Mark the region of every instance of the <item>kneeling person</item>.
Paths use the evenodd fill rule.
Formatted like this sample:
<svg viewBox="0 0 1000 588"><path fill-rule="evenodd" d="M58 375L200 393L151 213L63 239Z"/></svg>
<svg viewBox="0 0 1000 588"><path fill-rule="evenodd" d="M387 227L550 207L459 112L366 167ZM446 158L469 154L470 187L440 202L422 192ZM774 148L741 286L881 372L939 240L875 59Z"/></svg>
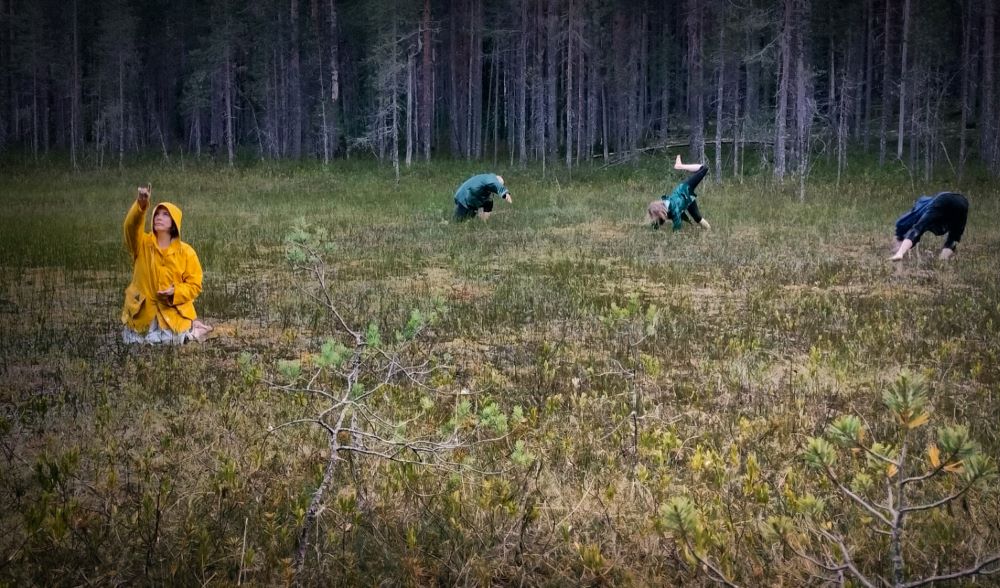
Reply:
<svg viewBox="0 0 1000 588"><path fill-rule="evenodd" d="M163 343L180 344L192 339L200 341L212 328L198 320L193 302L201 292L203 273L196 253L190 245L180 240L182 212L177 206L166 202L158 204L154 209L152 221L152 232L144 232L145 214L149 203L150 187L138 188L138 195L127 214L124 224L124 239L133 261L133 277L125 293L125 301L121 316L124 325L123 338L126 343Z"/></svg>
<svg viewBox="0 0 1000 588"><path fill-rule="evenodd" d="M512 198L505 185L502 177L496 174L486 173L473 176L464 182L457 190L454 197L455 207L454 220L460 222L476 216L477 212L482 209L481 217L486 220L493 208L492 195L497 194L509 203L512 203Z"/></svg>
<svg viewBox="0 0 1000 588"><path fill-rule="evenodd" d="M969 205L967 198L962 194L950 192L943 192L933 196L921 196L909 211L897 219L895 227L895 236L897 250L890 260L900 261L908 251L918 243L923 233L929 231L938 236L948 234L947 238L938 258L948 260L954 253L956 247L963 235L967 221Z"/></svg>

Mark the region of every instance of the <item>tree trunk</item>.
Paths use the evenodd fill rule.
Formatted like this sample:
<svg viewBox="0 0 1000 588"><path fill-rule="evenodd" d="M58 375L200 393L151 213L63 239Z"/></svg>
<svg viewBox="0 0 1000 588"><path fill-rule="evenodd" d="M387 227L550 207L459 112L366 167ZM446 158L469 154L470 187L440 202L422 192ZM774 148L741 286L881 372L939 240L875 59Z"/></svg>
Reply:
<svg viewBox="0 0 1000 588"><path fill-rule="evenodd" d="M810 158L810 140L813 111L810 98L812 94L812 84L806 62L806 54L805 37L809 20L809 0L798 0L800 9L797 11L796 42L795 52L796 64L796 155L798 162L799 188L799 197L802 202L805 196L804 183L808 170Z"/></svg>
<svg viewBox="0 0 1000 588"><path fill-rule="evenodd" d="M741 101L737 95L732 101L733 115L732 133L733 131L733 175L742 181L741 166L743 150L743 138L744 118L741 117L740 108ZM735 84L738 92L739 85Z"/></svg>
<svg viewBox="0 0 1000 588"><path fill-rule="evenodd" d="M414 122L415 118L413 115L415 74L414 76L415 62L415 55L408 55L406 73L407 71L406 94L406 118L405 122L406 136L405 167L409 168L412 163L414 136Z"/></svg>
<svg viewBox="0 0 1000 588"><path fill-rule="evenodd" d="M527 66L528 18L528 4L530 0L522 0L520 7L520 34L518 35L517 62L515 97L516 101L514 123L516 129L519 164L524 165L527 160L527 87L528 83Z"/></svg>
<svg viewBox="0 0 1000 588"><path fill-rule="evenodd" d="M905 107L907 95L906 90L906 83L909 73L907 70L907 58L909 42L910 10L910 6L911 0L904 0L903 11L903 24L902 37L900 78L899 101L899 119L897 134L897 159L901 159L903 148L905 111Z"/></svg>
<svg viewBox="0 0 1000 588"><path fill-rule="evenodd" d="M329 47L330 91L329 137L330 145L330 151L332 155L338 153L339 147L340 120L338 115L340 102L340 73L339 50L340 35L339 34L336 0L328 0L328 26L330 49Z"/></svg>
<svg viewBox="0 0 1000 588"><path fill-rule="evenodd" d="M233 167L235 160L235 146L234 127L233 123L234 113L233 103L234 91L232 75L233 70L231 42L228 31L229 27L227 25L227 37L225 45L224 62L224 117L226 129L226 141L228 164Z"/></svg>
<svg viewBox="0 0 1000 588"><path fill-rule="evenodd" d="M118 60L118 82L117 87L118 91L117 102L118 128L118 161L119 169L123 167L125 136L125 127L124 114L125 110L124 99L124 60L123 56L119 55Z"/></svg>
<svg viewBox="0 0 1000 588"><path fill-rule="evenodd" d="M500 84L501 84L499 50L495 42L492 52L492 81L493 90L492 107L492 126L493 162L495 166L497 162L499 135L499 118ZM489 117L491 113L487 113Z"/></svg>
<svg viewBox="0 0 1000 588"><path fill-rule="evenodd" d="M865 46L864 98L863 121L863 132L864 152L868 154L870 146L871 126L872 91L873 87L873 62L875 49L874 28L874 0L865 0L865 25L866 29Z"/></svg>
<svg viewBox="0 0 1000 588"><path fill-rule="evenodd" d="M847 86L848 82L848 72L847 68L843 68L841 75L841 86L838 106L836 114L837 128L836 136L837 140L837 183L839 187L842 174L846 167L846 153L848 129L847 121L849 116L848 109L849 109L848 98L851 95Z"/></svg>
<svg viewBox="0 0 1000 588"><path fill-rule="evenodd" d="M420 102L418 109L420 122L419 127L419 140L422 154L425 161L430 161L432 138L431 133L433 105L432 92L433 88L431 18L431 0L424 0L424 4L421 25L421 55L422 63L419 83L420 91Z"/></svg>
<svg viewBox="0 0 1000 588"><path fill-rule="evenodd" d="M558 148L558 142L557 125L558 121L557 108L558 49L558 35L563 31L558 16L558 0L549 0L546 21L546 36L547 42L545 50L546 60L545 93L545 147L546 153L555 156Z"/></svg>
<svg viewBox="0 0 1000 588"><path fill-rule="evenodd" d="M884 165L887 146L888 121L891 116L891 98L892 94L891 67L891 4L892 0L885 0L886 4L885 11L884 34L883 68L882 85L882 110L880 119L879 140L879 166Z"/></svg>
<svg viewBox="0 0 1000 588"><path fill-rule="evenodd" d="M302 125L303 119L300 57L299 26L299 0L290 0L289 9L289 22L290 26L289 33L289 67L288 76L289 98L289 154L293 159L299 159L301 155L302 141Z"/></svg>
<svg viewBox="0 0 1000 588"><path fill-rule="evenodd" d="M480 159L483 155L484 150L483 143L484 120L483 111L483 45L483 7L482 0L472 0L470 29L475 32L472 37L471 55L472 75L472 128L473 158Z"/></svg>
<svg viewBox="0 0 1000 588"><path fill-rule="evenodd" d="M982 157L994 175L1000 175L1000 150L997 137L998 127L996 118L997 114L995 84L995 31L996 7L993 1L987 0L984 7L983 24L982 85L982 110L980 118L982 131L981 139L982 151Z"/></svg>
<svg viewBox="0 0 1000 588"><path fill-rule="evenodd" d="M793 22L792 14L795 0L783 0L784 8L783 22L780 34L780 51L781 61L779 73L776 120L775 125L774 176L781 181L786 173L786 144L787 114L791 73L791 48L790 37L792 32Z"/></svg>
<svg viewBox="0 0 1000 588"><path fill-rule="evenodd" d="M400 179L399 156L398 83L399 58L398 53L399 41L396 15L392 15L392 26L390 42L391 43L390 80L387 88L390 96L390 155L397 185Z"/></svg>
<svg viewBox="0 0 1000 588"><path fill-rule="evenodd" d="M79 16L78 0L73 0L72 11L72 77L70 87L71 94L70 99L70 135L69 139L71 163L74 169L78 169L77 150L80 143L81 108L81 95L82 89L80 61Z"/></svg>
<svg viewBox="0 0 1000 588"><path fill-rule="evenodd" d="M963 0L962 11L962 42L960 68L961 66L960 99L961 107L958 176L960 181L963 176L967 157L967 127L970 115L969 91L971 58L972 0Z"/></svg>
<svg viewBox="0 0 1000 588"><path fill-rule="evenodd" d="M716 97L716 118L715 141L715 153L714 176L717 182L721 180L722 160L722 144L724 101L725 75L726 71L725 40L725 31L726 23L724 18L720 26L719 37L719 57L720 61L718 71L718 77Z"/></svg>
<svg viewBox="0 0 1000 588"><path fill-rule="evenodd" d="M639 148L644 138L646 127L646 113L648 102L648 55L649 51L648 32L648 7L644 6L639 19L637 40L640 53L638 67L636 74L636 86L635 125L633 135L636 140L635 146Z"/></svg>
<svg viewBox="0 0 1000 588"><path fill-rule="evenodd" d="M705 118L702 52L702 32L703 28L702 19L703 14L701 0L688 0L687 30L688 44L688 98L691 143L689 156L696 162L702 162L706 161L704 125Z"/></svg>
<svg viewBox="0 0 1000 588"><path fill-rule="evenodd" d="M573 0L569 0L568 14L567 19L566 70L565 103L565 164L568 170L572 167L573 139L574 122L572 105L574 98L573 75L573 39L575 20Z"/></svg>

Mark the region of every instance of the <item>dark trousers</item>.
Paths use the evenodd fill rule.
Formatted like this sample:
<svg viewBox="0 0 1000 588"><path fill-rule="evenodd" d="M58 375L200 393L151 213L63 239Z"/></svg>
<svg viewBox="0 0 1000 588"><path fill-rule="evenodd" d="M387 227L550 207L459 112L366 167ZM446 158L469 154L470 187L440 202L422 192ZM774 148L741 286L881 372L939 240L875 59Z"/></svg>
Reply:
<svg viewBox="0 0 1000 588"><path fill-rule="evenodd" d="M694 193L696 188L707 175L708 171L708 166L702 165L700 169L688 177L683 183L687 184L691 192Z"/></svg>
<svg viewBox="0 0 1000 588"><path fill-rule="evenodd" d="M477 210L467 207L456 200L455 204L456 204L454 212L454 220L457 222L461 222L467 220L476 216ZM489 200L481 207L484 212L491 212L493 209L493 201Z"/></svg>

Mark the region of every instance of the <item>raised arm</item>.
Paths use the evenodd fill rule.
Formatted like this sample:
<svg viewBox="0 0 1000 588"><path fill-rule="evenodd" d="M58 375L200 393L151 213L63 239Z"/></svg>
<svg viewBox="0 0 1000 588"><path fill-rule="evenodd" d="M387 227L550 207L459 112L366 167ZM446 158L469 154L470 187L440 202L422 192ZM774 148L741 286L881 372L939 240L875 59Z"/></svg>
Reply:
<svg viewBox="0 0 1000 588"><path fill-rule="evenodd" d="M143 233L145 217L145 212L148 207L151 188L149 186L138 188L138 194L136 199L130 208L126 216L124 223L124 232L125 244L134 260L138 255L138 249Z"/></svg>

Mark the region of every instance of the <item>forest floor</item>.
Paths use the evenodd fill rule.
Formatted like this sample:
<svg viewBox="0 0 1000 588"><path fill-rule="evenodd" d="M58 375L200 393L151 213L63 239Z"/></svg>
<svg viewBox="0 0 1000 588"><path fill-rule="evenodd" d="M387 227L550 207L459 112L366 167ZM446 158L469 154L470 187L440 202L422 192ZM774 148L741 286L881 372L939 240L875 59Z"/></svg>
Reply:
<svg viewBox="0 0 1000 588"><path fill-rule="evenodd" d="M689 497L699 509L702 532L692 549L742 585L800 585L822 575L760 531L769 516L797 516L817 499L831 526L850 538L859 566L875 575L885 572L888 545L821 476L806 473L800 455L805 441L843 413L859 415L873 439L892 434L881 393L903 374L913 374L928 385L932 426L964 423L989 457L1000 456L1000 262L1000 189L994 181L970 180L961 187L868 173L810 180L803 202L793 188L758 179L703 182L698 203L713 229L652 230L644 221L645 205L684 178L663 160L581 171L492 168L505 177L515 202L498 202L489 222L450 223L454 187L486 166L458 163L414 167L397 184L389 169L354 160L333 165L266 165L234 170L198 165L136 165L122 171L82 172L23 166L3 173L0 189L0 584L281 584L292 578L296 541L328 457L328 440L320 426L284 423L316 417L343 382L328 374L305 384L325 341L353 345L333 315L306 295L315 284L288 263L288 237L299 227L325 230L330 298L349 326L366 332L370 346L431 368L414 379L390 377L368 408L395 427L397 438L462 440L432 457L409 453L402 463L356 453L336 471L310 535L303 581L318 584L666 584L708 582L705 569L664 522L662 508L673 496ZM127 347L121 342L118 316L131 271L120 227L138 184L153 183L153 201L171 200L184 210L182 237L196 249L206 274L197 312L216 328L207 342L175 348ZM963 565L1000 546L998 494L984 489L967 495L964 507L912 520L920 535L905 546L913 575ZM973 207L966 235L950 263L934 259L943 239L930 234L904 262L890 263L893 220L919 195L957 187L968 195ZM824 554L822 544L802 539L799 548Z"/></svg>

